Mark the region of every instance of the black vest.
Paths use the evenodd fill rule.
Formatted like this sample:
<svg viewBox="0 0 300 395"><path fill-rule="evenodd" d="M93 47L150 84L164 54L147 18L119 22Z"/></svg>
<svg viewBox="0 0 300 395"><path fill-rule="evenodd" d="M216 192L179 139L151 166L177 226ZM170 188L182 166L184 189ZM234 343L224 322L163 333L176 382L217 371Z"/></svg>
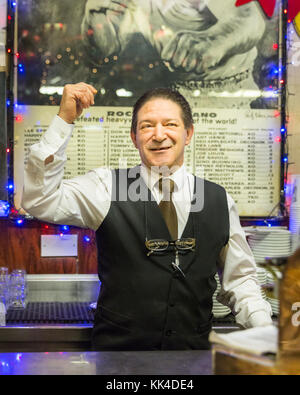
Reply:
<svg viewBox="0 0 300 395"><path fill-rule="evenodd" d="M204 205L201 211L191 212L181 238L192 237L196 239L195 252L179 253L180 268L182 273L171 264L175 261L175 251L171 249L163 253L154 253L149 256L145 243L146 236L150 239L161 239L170 240L169 232L156 202L140 176L134 179L128 177L128 169L115 171L112 193L113 198L108 214L96 233L98 252L99 276L101 285L92 337L93 348L99 350L168 350L201 349L209 348L208 335L211 329L212 313L212 298L216 288L216 261L223 246L229 241L229 219L226 192L221 186L208 181L203 181ZM136 202L126 198L127 191L138 181L140 197ZM126 180L127 186L121 190L119 186L119 179ZM200 179L195 176L195 187Z"/></svg>

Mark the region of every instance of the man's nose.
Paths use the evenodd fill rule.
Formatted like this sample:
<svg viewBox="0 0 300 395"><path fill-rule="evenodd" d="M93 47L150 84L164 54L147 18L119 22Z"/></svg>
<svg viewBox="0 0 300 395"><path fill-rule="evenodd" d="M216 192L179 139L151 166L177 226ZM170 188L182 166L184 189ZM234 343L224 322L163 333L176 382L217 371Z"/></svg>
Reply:
<svg viewBox="0 0 300 395"><path fill-rule="evenodd" d="M159 124L157 124L154 129L153 138L154 140L159 141L163 141L166 137L165 131L165 127L163 125Z"/></svg>

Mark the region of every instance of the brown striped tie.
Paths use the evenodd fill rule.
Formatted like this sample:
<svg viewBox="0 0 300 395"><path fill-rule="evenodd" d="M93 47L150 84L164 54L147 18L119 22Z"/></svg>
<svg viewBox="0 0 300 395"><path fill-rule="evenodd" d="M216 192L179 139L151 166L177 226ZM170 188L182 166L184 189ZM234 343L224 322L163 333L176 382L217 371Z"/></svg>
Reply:
<svg viewBox="0 0 300 395"><path fill-rule="evenodd" d="M174 181L170 179L164 179L160 178L159 183L159 190L163 193L163 197L159 205L161 211L164 219L169 230L172 240L176 240L178 237L178 223L176 210L172 200L172 194L174 191Z"/></svg>

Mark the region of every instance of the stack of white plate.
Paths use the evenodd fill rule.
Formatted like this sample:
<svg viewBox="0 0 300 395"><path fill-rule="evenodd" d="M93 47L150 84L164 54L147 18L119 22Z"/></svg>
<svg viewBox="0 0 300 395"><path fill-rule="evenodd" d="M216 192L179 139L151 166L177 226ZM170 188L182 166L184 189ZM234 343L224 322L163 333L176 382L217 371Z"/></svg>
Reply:
<svg viewBox="0 0 300 395"><path fill-rule="evenodd" d="M292 178L293 193L290 208L290 213L289 228L291 232L292 244L292 252L293 252L298 248L300 247L300 175L293 175Z"/></svg>
<svg viewBox="0 0 300 395"><path fill-rule="evenodd" d="M245 227L244 229L246 233L248 242L253 253L256 262L259 263L264 262L266 257L274 257L289 256L291 253L291 235L290 231L283 227L264 227Z"/></svg>
<svg viewBox="0 0 300 395"><path fill-rule="evenodd" d="M264 287L267 283L267 272L264 268L258 267L257 268L257 276L259 283L261 287L261 293L262 297L266 300L267 299L266 292L264 288Z"/></svg>
<svg viewBox="0 0 300 395"><path fill-rule="evenodd" d="M270 257L272 258L292 255L291 254L291 232L284 227L245 227L244 229L246 233L248 242L252 251L257 264L264 262L266 257ZM274 315L279 315L279 302L277 298L271 298L267 297L266 300L270 303ZM266 271L266 283L270 283L274 284L274 279L270 273ZM280 278L280 270L275 269L274 270ZM263 268L258 268L258 278L261 271L262 273ZM265 294L263 290L261 294Z"/></svg>
<svg viewBox="0 0 300 395"><path fill-rule="evenodd" d="M273 276L269 271L267 274L267 283L269 284L273 284L274 288L275 294L278 293L280 279L282 278L282 274L279 269L273 268L273 270L276 275L277 279L279 279L279 281L276 281ZM274 315L279 315L280 308L279 299L274 294L274 297L268 297L267 300L270 304L272 308L272 311Z"/></svg>
<svg viewBox="0 0 300 395"><path fill-rule="evenodd" d="M268 297L267 300L271 306L273 315L278 316L280 311L280 307L279 300L275 298L272 298Z"/></svg>
<svg viewBox="0 0 300 395"><path fill-rule="evenodd" d="M221 288L221 286L218 273L217 275L216 273L215 279L217 283L217 288L213 296L213 313L214 317L219 318L224 317L231 313L231 310L226 306L217 301L216 297Z"/></svg>

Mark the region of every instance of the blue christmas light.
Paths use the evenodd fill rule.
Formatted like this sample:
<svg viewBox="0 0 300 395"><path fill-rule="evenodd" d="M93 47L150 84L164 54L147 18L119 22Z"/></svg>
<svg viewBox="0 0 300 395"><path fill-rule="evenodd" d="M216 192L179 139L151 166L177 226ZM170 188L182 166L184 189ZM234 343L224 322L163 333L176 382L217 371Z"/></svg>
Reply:
<svg viewBox="0 0 300 395"><path fill-rule="evenodd" d="M19 226L22 226L24 224L24 220L20 218L16 220L16 224Z"/></svg>
<svg viewBox="0 0 300 395"><path fill-rule="evenodd" d="M18 68L20 73L24 73L24 68L23 64L19 63L21 64L18 64Z"/></svg>
<svg viewBox="0 0 300 395"><path fill-rule="evenodd" d="M84 241L86 242L90 242L90 237L86 235L84 237Z"/></svg>
<svg viewBox="0 0 300 395"><path fill-rule="evenodd" d="M8 183L6 189L7 187L8 191L12 192L14 189L14 184L11 182Z"/></svg>
<svg viewBox="0 0 300 395"><path fill-rule="evenodd" d="M10 206L8 202L6 201L0 200L0 217L7 217L9 213L9 210Z"/></svg>

